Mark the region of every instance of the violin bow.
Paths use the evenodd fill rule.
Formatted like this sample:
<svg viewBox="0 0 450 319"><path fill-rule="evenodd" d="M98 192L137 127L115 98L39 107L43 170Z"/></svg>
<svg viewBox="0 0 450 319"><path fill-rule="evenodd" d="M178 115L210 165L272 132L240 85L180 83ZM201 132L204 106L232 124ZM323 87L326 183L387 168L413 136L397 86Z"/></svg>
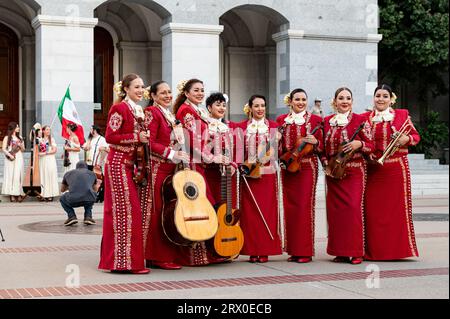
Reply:
<svg viewBox="0 0 450 319"><path fill-rule="evenodd" d="M263 215L257 202L249 185L245 176L246 175L242 175L244 181L248 189L255 204L263 221L266 228L272 240L274 240L274 238L271 232Z"/></svg>

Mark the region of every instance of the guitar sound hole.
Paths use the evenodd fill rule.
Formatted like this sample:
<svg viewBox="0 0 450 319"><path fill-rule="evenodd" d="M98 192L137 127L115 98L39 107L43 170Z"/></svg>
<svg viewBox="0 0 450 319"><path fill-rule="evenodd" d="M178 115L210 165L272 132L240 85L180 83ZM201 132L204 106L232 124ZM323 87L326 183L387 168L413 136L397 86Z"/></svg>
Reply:
<svg viewBox="0 0 450 319"><path fill-rule="evenodd" d="M198 196L198 192L197 188L194 184L190 183L187 183L184 187L184 192L187 198L191 199L192 200L196 199Z"/></svg>
<svg viewBox="0 0 450 319"><path fill-rule="evenodd" d="M231 215L226 215L225 220L227 224L231 224L233 220L233 216Z"/></svg>

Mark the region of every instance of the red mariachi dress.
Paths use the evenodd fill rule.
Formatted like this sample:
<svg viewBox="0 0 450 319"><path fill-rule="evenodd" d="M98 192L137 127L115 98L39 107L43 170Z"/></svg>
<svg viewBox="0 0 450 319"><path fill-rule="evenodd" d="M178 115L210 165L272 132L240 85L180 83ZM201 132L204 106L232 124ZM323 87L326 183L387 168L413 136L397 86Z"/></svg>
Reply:
<svg viewBox="0 0 450 319"><path fill-rule="evenodd" d="M313 134L319 143L314 146L314 151L301 159L301 166L298 172L292 173L283 169L283 193L284 211L286 234L285 247L289 255L310 257L314 255L315 206L316 189L318 174L318 161L317 154L322 153L323 141L323 129L319 129ZM282 115L277 118L277 122L279 126L286 125L281 142L281 154L293 150L299 138L304 137L322 123L322 117L307 112L303 112L295 115L287 114Z"/></svg>
<svg viewBox="0 0 450 319"><path fill-rule="evenodd" d="M140 197L143 214L143 231L144 239L145 259L154 261L165 262L173 262L177 254L177 246L168 239L164 232L161 219L163 206L162 187L164 180L169 176L174 174L176 164L170 160L173 156L175 151L172 149L176 141L172 134L175 123L175 117L167 110L160 106L150 106L145 111L145 124L150 132L149 146L151 151L150 157L151 165L148 174L148 182L146 186L141 189Z"/></svg>
<svg viewBox="0 0 450 319"><path fill-rule="evenodd" d="M365 258L371 260L391 260L418 256L418 250L416 244L412 216L411 185L410 171L407 157L409 145L415 145L421 140L411 121L407 110L399 109L395 110L389 109L380 115L370 112L364 114L372 125L372 133L374 137L375 149L374 154L377 159L381 157L391 139L391 135L400 129L403 123L407 122L411 125L412 129L409 135L410 142L399 148L396 153L386 159L383 165L368 162L368 181L365 200L366 228L366 251Z"/></svg>
<svg viewBox="0 0 450 319"><path fill-rule="evenodd" d="M190 167L201 174L205 178L206 190L206 195L211 204L214 204L214 198L211 192L207 181L205 175L203 160L211 161L211 153L204 150L205 139L203 138L207 133L208 127L207 112L199 107L193 105L188 100L180 106L177 112L176 117L182 124L190 136L186 139L187 147L186 151L190 154L191 160ZM210 240L206 242L203 241L195 243L192 247L182 246L178 246L178 254L175 262L181 265L188 266L196 266L207 265L216 262L219 257L215 252L213 248L213 242Z"/></svg>
<svg viewBox="0 0 450 319"><path fill-rule="evenodd" d="M363 145L354 155L352 159L346 164L346 176L340 180L326 176L326 203L328 227L328 239L327 254L336 256L359 257L364 256L364 215L363 206L364 194L366 183L366 162L362 154L370 154L373 150L373 143L369 125L364 117L354 113L350 113L346 118L342 113L339 116L344 116L344 123L334 122L338 116L328 116L324 120L324 125L325 143L324 154L321 159L322 163L327 164L332 157L337 154L339 146L344 142L349 141L358 128L362 123L366 122L364 128L360 130L355 139L361 141Z"/></svg>
<svg viewBox="0 0 450 319"><path fill-rule="evenodd" d="M105 166L104 179L105 183L104 204L103 233L101 248L101 257L98 269L113 270L144 270L144 258L141 208L138 197L138 192L133 179L135 156L135 145L138 141L138 125L135 115L137 106L132 102L123 101L112 106L109 112L105 138L110 145L110 149Z"/></svg>
<svg viewBox="0 0 450 319"><path fill-rule="evenodd" d="M278 189L276 171L273 163L269 161L261 168L262 174L260 178L246 178L252 192L268 226L273 237L272 239L267 229L249 190L244 181L241 182L241 209L240 226L244 235L244 245L241 251L242 255L260 256L277 255L282 254L281 242L279 234L278 193ZM254 161L257 155L258 145L269 142L270 137L274 135L272 131L277 128L276 122L265 119L259 122L252 120L242 122L238 125L244 130L245 152L245 158Z"/></svg>
<svg viewBox="0 0 450 319"><path fill-rule="evenodd" d="M236 126L236 124L228 121L224 122L209 118L208 133L206 137L207 138L206 147L212 156L220 154L228 156L233 162L234 147L233 130ZM205 176L211 191L214 205L218 204L225 200L222 196L222 174L221 165L213 163L205 164ZM233 195L233 203L235 206L236 202L235 197ZM233 187L235 184L233 180Z"/></svg>

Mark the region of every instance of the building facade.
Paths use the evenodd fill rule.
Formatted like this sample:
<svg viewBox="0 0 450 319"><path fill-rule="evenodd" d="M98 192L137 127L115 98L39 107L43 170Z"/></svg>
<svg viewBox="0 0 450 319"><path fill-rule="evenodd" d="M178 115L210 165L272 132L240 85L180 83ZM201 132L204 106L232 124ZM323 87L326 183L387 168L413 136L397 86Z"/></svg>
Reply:
<svg viewBox="0 0 450 319"><path fill-rule="evenodd" d="M51 124L54 136L60 139L61 126L55 117L57 108L69 84L72 97L85 128L94 123L104 127L108 110L114 99L112 86L127 73L138 73L148 85L160 79L166 80L176 94L176 85L182 80L194 77L203 80L207 92L220 91L229 94L230 116L231 120L244 120L242 108L252 94L264 94L268 100L268 111L271 118L287 111L282 98L293 89L299 87L307 90L311 106L315 97L321 98L325 114L331 112L330 103L335 90L342 85L353 89L356 112L361 112L371 105L373 90L377 84L377 46L382 37L378 33L378 13L376 0L223 0L126 0L0 0L0 127L3 136L9 121L17 121L26 133L34 123Z"/></svg>

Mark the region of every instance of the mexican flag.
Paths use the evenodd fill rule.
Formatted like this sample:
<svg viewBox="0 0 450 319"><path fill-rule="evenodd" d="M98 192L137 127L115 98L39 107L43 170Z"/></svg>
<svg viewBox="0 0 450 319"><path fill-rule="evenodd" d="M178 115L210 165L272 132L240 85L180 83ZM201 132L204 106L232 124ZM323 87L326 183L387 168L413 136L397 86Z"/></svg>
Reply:
<svg viewBox="0 0 450 319"><path fill-rule="evenodd" d="M66 91L65 95L62 99L61 103L59 105L57 113L61 123L62 127L62 137L68 140L69 136L66 130L68 124L73 123L77 125L77 128L74 133L77 135L81 146L84 144L84 132L82 124L77 111L73 102L70 95L69 86Z"/></svg>

